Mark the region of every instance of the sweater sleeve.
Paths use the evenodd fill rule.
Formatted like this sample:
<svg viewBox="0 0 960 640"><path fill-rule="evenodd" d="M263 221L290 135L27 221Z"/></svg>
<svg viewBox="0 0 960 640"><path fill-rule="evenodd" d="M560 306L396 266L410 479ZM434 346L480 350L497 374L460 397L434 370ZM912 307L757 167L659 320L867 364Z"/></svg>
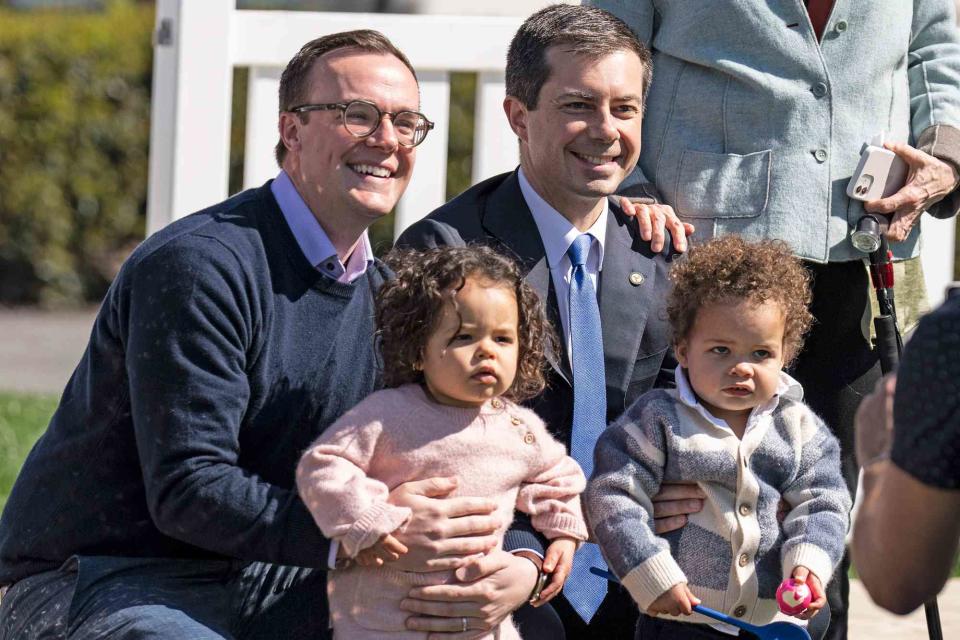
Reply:
<svg viewBox="0 0 960 640"><path fill-rule="evenodd" d="M937 125L948 125L955 128L960 127L960 90L957 85L960 78L960 36L957 32L954 3L950 0L914 0L913 21L911 27L911 40L908 46L907 69L911 102L911 131L914 140L919 140L923 132L929 127Z"/></svg>
<svg viewBox="0 0 960 640"><path fill-rule="evenodd" d="M129 275L128 294L122 298L119 316L127 319L122 332L134 435L144 482L146 503L156 527L166 535L224 556L296 566L325 567L330 543L318 531L295 491L268 482L241 467L240 428L250 400L249 364L258 352L262 338L257 329L263 322L259 297L263 288L231 251L216 239L195 235L167 244L144 258Z"/></svg>
<svg viewBox="0 0 960 640"><path fill-rule="evenodd" d="M782 494L790 509L782 525L786 539L782 548L782 572L785 580L797 565L803 565L816 574L825 587L842 557L845 545L845 536L848 528L851 499L841 472L839 443L823 422L806 407L797 407L805 413L800 432L799 466L796 476Z"/></svg>
<svg viewBox="0 0 960 640"><path fill-rule="evenodd" d="M652 525L653 509L651 497L658 492L663 479L666 456L666 441L661 421L649 402L650 394L646 394L633 404L621 418L601 435L594 453L595 470L588 484L584 499L586 514L593 538L599 545L610 568L644 611L654 600L674 585L688 581L671 554L668 542L654 534Z"/></svg>
<svg viewBox="0 0 960 640"><path fill-rule="evenodd" d="M926 129L917 140L917 148L941 160L950 164L960 172L960 129L947 125L934 125ZM955 189L928 209L929 214L941 219L956 216L960 207L960 189Z"/></svg>
<svg viewBox="0 0 960 640"><path fill-rule="evenodd" d="M960 36L957 31L954 2L950 0L913 0L914 12L907 58L907 68L910 96L911 118L911 132L917 148L960 168L960 87ZM960 197L955 190L930 208L929 213L940 219L955 215L960 205Z"/></svg>
<svg viewBox="0 0 960 640"><path fill-rule="evenodd" d="M359 551L371 546L382 536L393 532L404 525L412 514L409 508L388 504L389 488L386 484L366 475L374 458L383 429L381 421L374 417L392 409L379 401L383 396L382 392L368 398L336 422L302 455L296 474L298 491L318 526L325 536L339 541L348 557L355 557Z"/></svg>
<svg viewBox="0 0 960 640"><path fill-rule="evenodd" d="M565 451L565 447L551 437L541 421L531 412L527 412L528 422L540 441L541 460L533 474L525 480L518 493L516 504L517 509L530 515L533 527L547 538L568 537L583 541L587 539L587 530L581 510L580 495L584 490L586 482L582 469Z"/></svg>

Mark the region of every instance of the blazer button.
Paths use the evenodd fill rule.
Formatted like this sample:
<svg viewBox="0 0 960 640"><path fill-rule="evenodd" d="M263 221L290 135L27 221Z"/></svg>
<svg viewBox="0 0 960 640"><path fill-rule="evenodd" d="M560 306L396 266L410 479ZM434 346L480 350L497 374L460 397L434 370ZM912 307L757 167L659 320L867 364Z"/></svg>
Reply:
<svg viewBox="0 0 960 640"><path fill-rule="evenodd" d="M531 433L527 432L524 436L524 443L530 445L530 444L534 444L535 440L535 436Z"/></svg>
<svg viewBox="0 0 960 640"><path fill-rule="evenodd" d="M746 613L747 609L744 605L740 605L734 609L733 614L736 617L743 617Z"/></svg>
<svg viewBox="0 0 960 640"><path fill-rule="evenodd" d="M846 31L848 27L848 22L841 20L836 23L834 28L838 33L842 33Z"/></svg>
<svg viewBox="0 0 960 640"><path fill-rule="evenodd" d="M634 272L630 274L629 279L630 284L634 286L640 286L644 281L644 275L638 272Z"/></svg>
<svg viewBox="0 0 960 640"><path fill-rule="evenodd" d="M751 511L751 507L749 505L745 504L741 504L738 510L741 516L746 516L750 515Z"/></svg>
<svg viewBox="0 0 960 640"><path fill-rule="evenodd" d="M828 88L826 84L821 82L814 84L811 88L812 93L815 97L820 98L824 97L828 93Z"/></svg>
<svg viewBox="0 0 960 640"><path fill-rule="evenodd" d="M744 567L748 565L749 563L749 556L745 553L739 556L738 560L738 564L740 567Z"/></svg>
<svg viewBox="0 0 960 640"><path fill-rule="evenodd" d="M828 155L826 150L821 148L822 149L816 149L813 154L815 158L818 163L824 163L826 160Z"/></svg>

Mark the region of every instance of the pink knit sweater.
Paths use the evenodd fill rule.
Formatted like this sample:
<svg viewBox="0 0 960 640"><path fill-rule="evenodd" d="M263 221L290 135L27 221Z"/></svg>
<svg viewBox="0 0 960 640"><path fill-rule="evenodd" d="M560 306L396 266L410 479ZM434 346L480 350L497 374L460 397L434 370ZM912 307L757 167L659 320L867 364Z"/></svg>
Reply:
<svg viewBox="0 0 960 640"><path fill-rule="evenodd" d="M550 539L563 536L584 540L588 537L578 498L586 483L581 469L533 412L496 397L478 408L458 408L432 402L417 384L375 392L334 423L304 454L297 469L298 491L325 536L338 540L350 557L406 524L411 510L386 503L390 490L405 482L440 476L458 476L457 495L490 498L498 503L496 514L507 529L516 508L530 515L533 526ZM404 623L409 614L398 606L413 586L456 582L451 571L415 573L381 568L354 567L329 573L328 591L335 638L425 638L427 633L406 631ZM494 636L504 640L520 637L508 619Z"/></svg>

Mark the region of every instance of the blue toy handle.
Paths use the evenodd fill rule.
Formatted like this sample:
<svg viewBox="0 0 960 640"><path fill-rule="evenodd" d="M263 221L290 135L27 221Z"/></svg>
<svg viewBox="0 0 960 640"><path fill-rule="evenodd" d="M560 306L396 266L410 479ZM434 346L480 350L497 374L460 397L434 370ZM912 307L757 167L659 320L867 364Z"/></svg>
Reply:
<svg viewBox="0 0 960 640"><path fill-rule="evenodd" d="M701 614L746 630L756 634L760 632L760 628L754 625L742 621L710 608L703 605L694 605L693 610Z"/></svg>
<svg viewBox="0 0 960 640"><path fill-rule="evenodd" d="M804 637L808 640L810 637L806 630L801 627L784 622L779 622L762 627L747 623L723 613L702 605L694 605L693 610L700 614L748 631L761 638L774 639L783 637L785 629L791 629L790 633L784 637L790 638ZM619 579L609 571L598 567L590 567L589 572L615 583L620 583Z"/></svg>
<svg viewBox="0 0 960 640"><path fill-rule="evenodd" d="M694 605L693 609L701 614L715 619L744 629L748 631L755 632L758 628L755 626L732 617L725 614L702 605ZM590 567L589 571L612 582L619 583L619 579L611 572L598 567Z"/></svg>

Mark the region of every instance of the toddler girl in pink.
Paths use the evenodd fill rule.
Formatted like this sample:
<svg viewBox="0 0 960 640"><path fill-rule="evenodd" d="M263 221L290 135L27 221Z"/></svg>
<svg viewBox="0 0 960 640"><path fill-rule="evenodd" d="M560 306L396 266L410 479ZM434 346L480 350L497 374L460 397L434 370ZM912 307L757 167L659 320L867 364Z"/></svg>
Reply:
<svg viewBox="0 0 960 640"><path fill-rule="evenodd" d="M331 572L327 583L335 639L394 638L426 638L426 633L407 630L400 604L412 587L457 581L452 570L418 573L391 568L391 561L407 550L394 536L411 515L409 509L388 504L389 491L405 482L439 476L457 476L459 495L494 499L504 532L517 508L531 516L532 525L552 541L546 556L558 559L546 594L558 594L577 544L588 537L578 498L586 483L581 469L533 412L515 404L542 391L544 343L549 332L537 294L524 282L514 262L485 247L469 247L400 254L393 260L397 278L383 286L378 296L377 316L384 366L385 389L371 395L332 425L304 454L297 469L298 490L323 534L338 541L344 554L357 560L349 568ZM509 618L485 638L519 639Z"/></svg>

